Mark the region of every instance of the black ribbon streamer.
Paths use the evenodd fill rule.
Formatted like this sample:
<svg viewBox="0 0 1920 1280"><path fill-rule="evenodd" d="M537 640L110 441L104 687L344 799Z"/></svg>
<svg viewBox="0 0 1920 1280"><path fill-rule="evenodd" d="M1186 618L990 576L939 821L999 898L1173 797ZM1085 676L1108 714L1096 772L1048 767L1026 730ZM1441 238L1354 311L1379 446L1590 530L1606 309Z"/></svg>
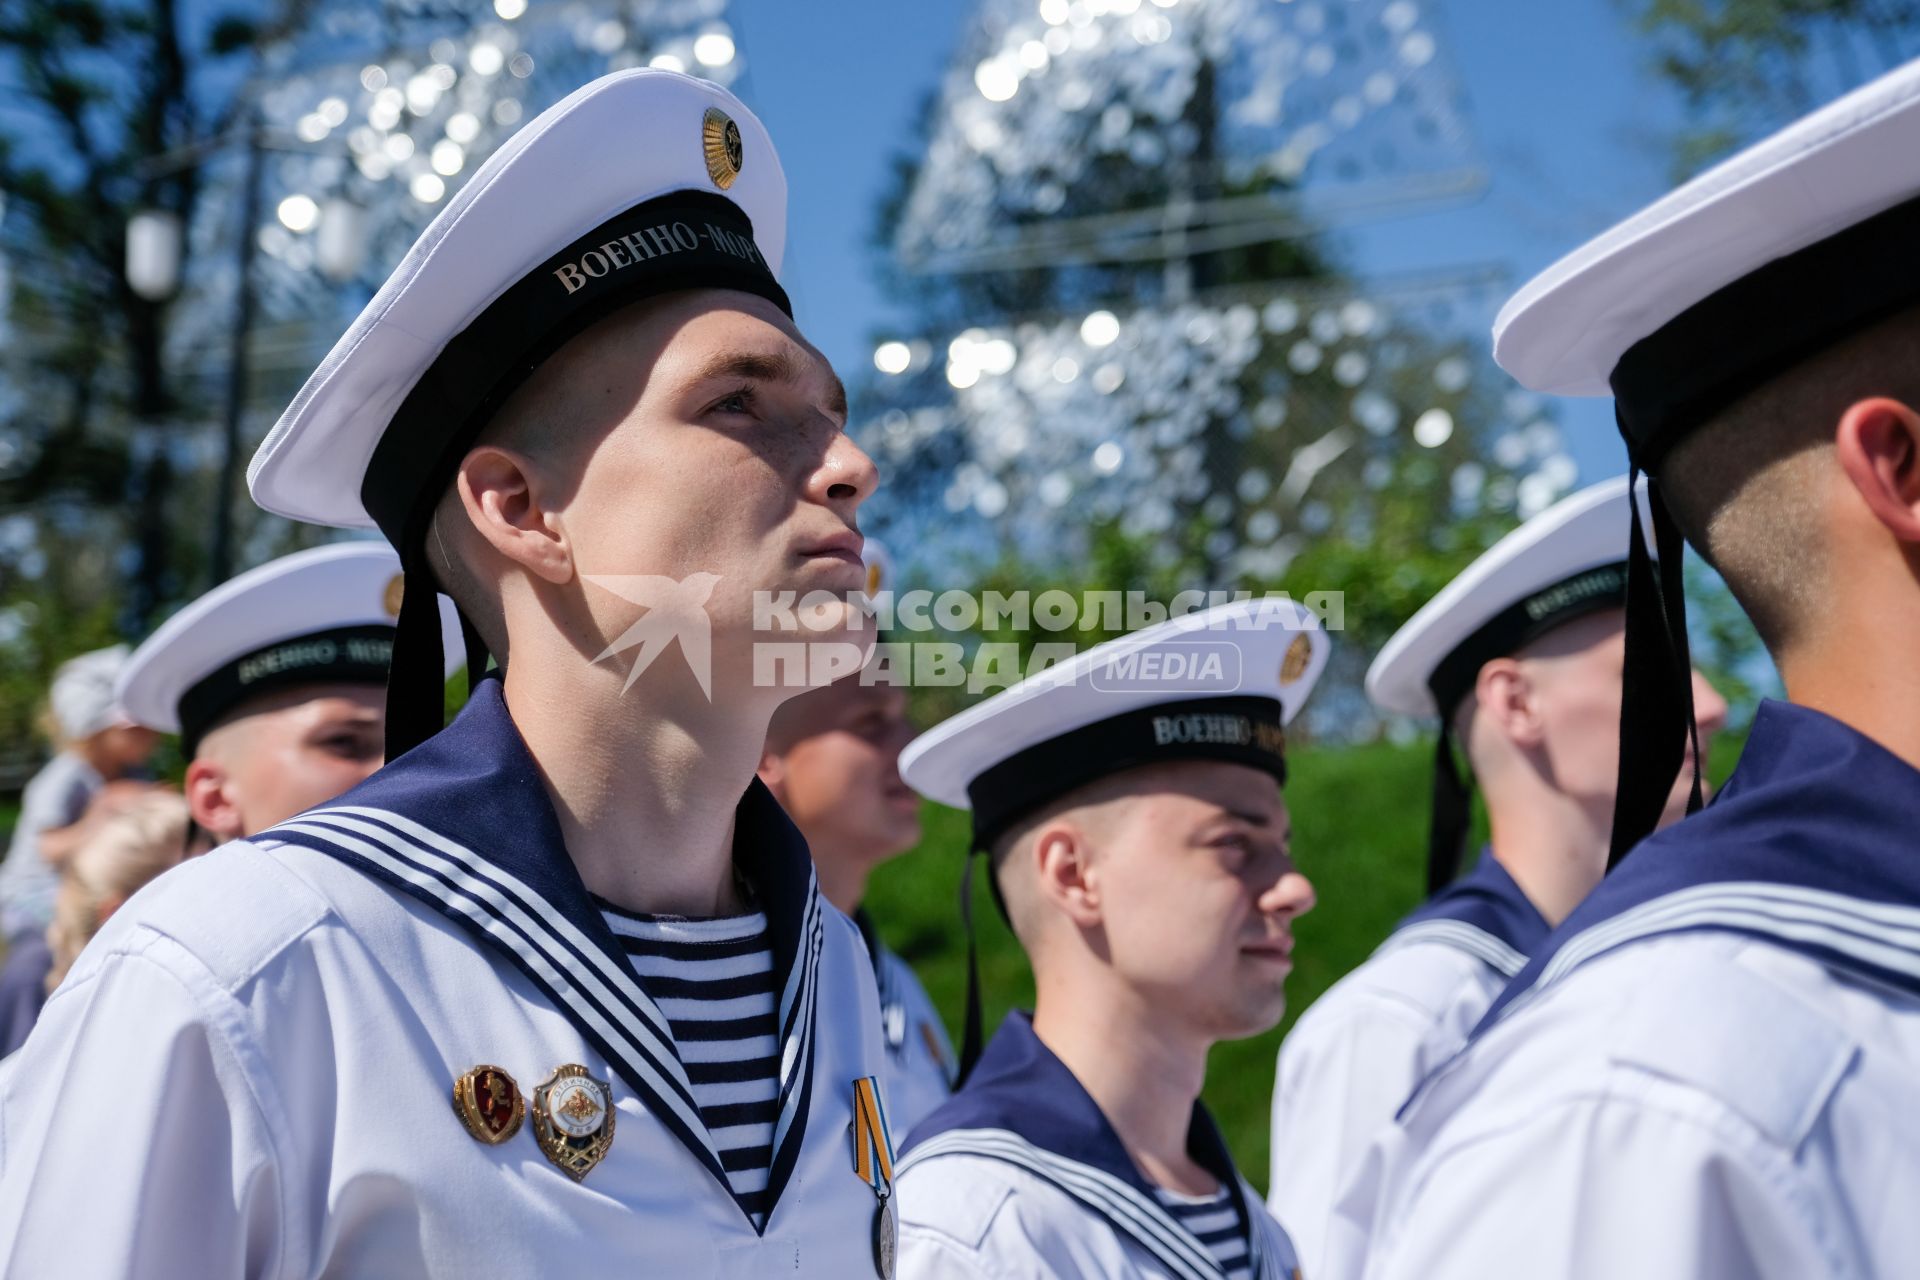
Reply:
<svg viewBox="0 0 1920 1280"><path fill-rule="evenodd" d="M1619 762L1609 865L1615 865L1657 826L1690 740L1695 748L1688 812L1696 812L1703 804L1697 729L1692 700L1692 669L1686 628L1682 539L1654 481L1648 479L1647 495L1659 559L1657 569L1648 551L1636 504L1630 515L1628 597ZM1630 483L1637 480L1641 470L1637 463L1630 464Z"/></svg>
<svg viewBox="0 0 1920 1280"><path fill-rule="evenodd" d="M971 850L964 859L960 890L960 909L966 941L967 980L962 1042L955 1089L963 1087L976 1066L984 1047L983 1017L976 931L973 913L972 890L974 854Z"/></svg>
<svg viewBox="0 0 1920 1280"><path fill-rule="evenodd" d="M1471 821L1471 793L1454 760L1451 727L1443 714L1436 743L1430 826L1427 890L1429 898L1451 883L1457 875Z"/></svg>

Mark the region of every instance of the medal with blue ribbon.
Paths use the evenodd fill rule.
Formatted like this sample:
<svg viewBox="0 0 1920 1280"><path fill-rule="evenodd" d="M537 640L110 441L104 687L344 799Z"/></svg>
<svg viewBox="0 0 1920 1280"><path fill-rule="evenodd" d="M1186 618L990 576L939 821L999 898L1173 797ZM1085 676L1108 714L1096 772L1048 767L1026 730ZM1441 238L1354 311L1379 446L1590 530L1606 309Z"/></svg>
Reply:
<svg viewBox="0 0 1920 1280"><path fill-rule="evenodd" d="M874 1076L854 1079L854 1162L856 1174L865 1180L875 1193L878 1203L872 1229L874 1261L879 1280L893 1280L897 1251L897 1220L892 1202L894 1149L877 1080Z"/></svg>

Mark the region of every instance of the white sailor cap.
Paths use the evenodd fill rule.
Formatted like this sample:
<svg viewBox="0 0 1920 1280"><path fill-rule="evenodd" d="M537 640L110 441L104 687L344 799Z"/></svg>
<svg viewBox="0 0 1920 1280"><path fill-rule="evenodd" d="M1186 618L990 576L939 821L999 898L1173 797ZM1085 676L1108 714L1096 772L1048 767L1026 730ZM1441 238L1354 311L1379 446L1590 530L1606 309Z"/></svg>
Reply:
<svg viewBox="0 0 1920 1280"><path fill-rule="evenodd" d="M313 374L259 448L248 470L250 492L261 507L294 520L348 527L378 526L403 550L415 504L436 500L473 435L540 363L568 340L628 301L692 287L741 288L792 310L776 279L784 248L786 183L766 130L734 96L710 82L664 70L636 69L596 79L538 116L493 153L447 204Z"/></svg>
<svg viewBox="0 0 1920 1280"><path fill-rule="evenodd" d="M424 569L424 537L434 509L473 440L510 395L563 344L627 304L697 287L756 294L791 315L791 305L777 278L784 248L786 184L765 128L731 94L708 82L674 72L638 68L597 79L538 116L489 157L446 205L297 395L253 457L247 482L259 506L292 519L349 527L378 526L420 581L396 639L388 713L388 754L394 757L437 731L442 713Z"/></svg>
<svg viewBox="0 0 1920 1280"><path fill-rule="evenodd" d="M209 727L240 703L258 695L297 686L340 683L386 684L403 586L398 555L383 543L360 541L320 547L288 555L241 574L181 608L136 650L120 674L116 692L134 722L184 737L189 752ZM448 677L460 666L459 622L451 604L441 602Z"/></svg>
<svg viewBox="0 0 1920 1280"><path fill-rule="evenodd" d="M1494 326L1494 353L1502 368L1533 390L1570 396L1615 396L1622 431L1639 466L1654 470L1673 442L1773 374L1920 299L1920 164L1920 60L1899 68L1714 167L1559 261L1522 288L1502 309Z"/></svg>
<svg viewBox="0 0 1920 1280"><path fill-rule="evenodd" d="M1621 475L1570 495L1507 534L1453 579L1388 640L1366 673L1366 692L1380 710L1415 717L1449 716L1469 692L1486 661L1510 654L1562 624L1588 612L1625 606L1631 504L1627 478Z"/></svg>
<svg viewBox="0 0 1920 1280"><path fill-rule="evenodd" d="M1288 598L1277 597L1229 603L1173 619L1088 649L970 708L917 738L901 753L901 778L923 795L952 807L973 810L974 848L984 849L1018 819L1079 786L1127 768L1178 759L1217 759L1261 768L1284 780L1284 727L1304 703L1327 661L1330 640L1312 612Z"/></svg>

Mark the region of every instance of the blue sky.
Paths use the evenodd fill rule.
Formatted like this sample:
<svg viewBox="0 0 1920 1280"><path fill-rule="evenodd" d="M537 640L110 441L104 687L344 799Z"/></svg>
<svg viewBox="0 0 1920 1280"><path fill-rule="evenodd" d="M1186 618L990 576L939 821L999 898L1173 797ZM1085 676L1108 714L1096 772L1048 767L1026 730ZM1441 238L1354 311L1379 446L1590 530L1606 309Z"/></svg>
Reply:
<svg viewBox="0 0 1920 1280"><path fill-rule="evenodd" d="M1360 275L1489 262L1506 267L1515 286L1588 237L1662 193L1669 177L1665 141L1681 118L1674 100L1646 73L1647 46L1629 31L1624 0L1455 0L1434 7L1491 177L1486 193L1471 204L1343 233L1339 242ZM971 0L732 0L728 10L749 69L739 92L766 121L782 153L791 191L787 281L805 331L849 377L869 367L873 337L900 319L876 288L868 234L893 154L909 144L918 102L935 84L970 22ZM1625 470L1608 403L1569 401L1559 409L1584 484Z"/></svg>

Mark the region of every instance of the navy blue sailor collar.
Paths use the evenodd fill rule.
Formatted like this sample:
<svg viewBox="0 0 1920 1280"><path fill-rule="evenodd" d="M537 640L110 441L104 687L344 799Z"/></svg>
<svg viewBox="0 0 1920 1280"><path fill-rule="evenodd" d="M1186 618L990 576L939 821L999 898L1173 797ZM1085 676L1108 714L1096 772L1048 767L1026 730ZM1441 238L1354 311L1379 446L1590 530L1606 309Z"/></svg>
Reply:
<svg viewBox="0 0 1920 1280"><path fill-rule="evenodd" d="M667 1019L640 980L569 857L545 784L507 709L497 674L481 681L455 722L345 794L260 836L309 847L341 860L432 907L515 964L606 1059L623 1081L732 1195L717 1149L703 1122ZM819 962L824 936L821 902L805 840L757 778L749 786L735 813L734 863L764 909L780 992L778 1011L782 1069L774 1154L766 1196L768 1224L797 1160L810 1100Z"/></svg>
<svg viewBox="0 0 1920 1280"><path fill-rule="evenodd" d="M1707 808L1643 841L1564 922L1499 998L1473 1034L1479 1036L1519 1000L1556 982L1584 962L1641 938L1684 931L1715 930L1756 936L1826 964L1918 995L1920 987L1920 772L1866 736L1817 710L1769 699L1761 704L1735 773Z"/></svg>
<svg viewBox="0 0 1920 1280"><path fill-rule="evenodd" d="M1444 888L1402 922L1379 949L1380 953L1412 943L1437 942L1466 951L1509 980L1519 973L1550 933L1550 926L1489 848L1484 847L1474 868Z"/></svg>
<svg viewBox="0 0 1920 1280"><path fill-rule="evenodd" d="M988 1044L967 1083L908 1134L901 1159L902 1170L921 1160L952 1152L1001 1159L1044 1177L1107 1219L1113 1227L1148 1249L1182 1280L1215 1280L1223 1274L1205 1247L1160 1205L1155 1188L1139 1171L1107 1117L1074 1074L1035 1034L1028 1013L1010 1012ZM1237 1173L1222 1135L1202 1103L1195 1101L1188 1136L1188 1154L1225 1187L1249 1233L1249 1249L1256 1262L1255 1275L1283 1279L1285 1274L1256 1216L1261 1202Z"/></svg>

